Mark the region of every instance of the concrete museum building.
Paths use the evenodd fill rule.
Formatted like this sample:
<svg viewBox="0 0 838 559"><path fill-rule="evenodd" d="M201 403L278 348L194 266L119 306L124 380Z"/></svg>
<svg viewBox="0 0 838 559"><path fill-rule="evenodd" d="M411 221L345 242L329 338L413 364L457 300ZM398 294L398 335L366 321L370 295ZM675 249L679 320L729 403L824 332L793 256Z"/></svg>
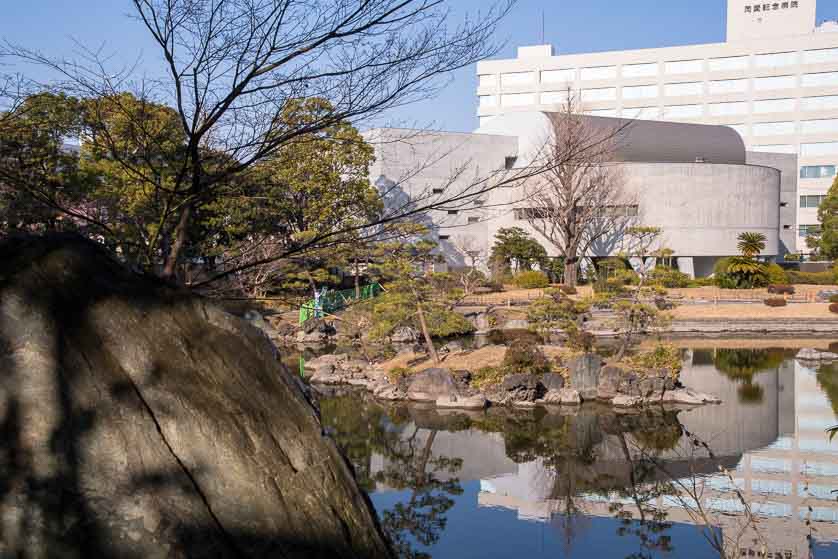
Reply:
<svg viewBox="0 0 838 559"><path fill-rule="evenodd" d="M555 116L567 104L570 91L592 124L621 130L613 158L624 176L626 188L637 202L624 210L636 214L637 224L662 227L666 246L673 249L681 271L701 276L708 274L717 258L737 253L736 236L745 231L759 231L767 237L766 256L779 257L787 253L808 252L804 238L817 228L817 207L833 181L838 167L838 22L816 25L816 0L758 3L753 0L729 0L726 43L555 56L550 45L519 48L516 59L483 61L478 64L479 128L472 134L425 132L397 129L377 129L366 133L378 153L371 177L379 186L395 185L408 197L445 196L501 169L510 171L530 164ZM462 245L486 252L499 228L518 226L538 236L526 218L525 197L514 186L490 190L470 204L432 211L426 218L451 265L464 264ZM543 238L539 239L553 257L557 251ZM592 256L607 256L608 247L599 247Z"/></svg>

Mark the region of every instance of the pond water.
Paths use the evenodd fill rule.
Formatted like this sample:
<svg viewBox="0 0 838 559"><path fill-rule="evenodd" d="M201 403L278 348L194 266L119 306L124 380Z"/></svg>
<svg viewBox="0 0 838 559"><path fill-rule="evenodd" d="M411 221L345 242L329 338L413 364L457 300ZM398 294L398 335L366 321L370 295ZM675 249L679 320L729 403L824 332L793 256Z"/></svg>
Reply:
<svg viewBox="0 0 838 559"><path fill-rule="evenodd" d="M655 409L619 414L606 407L557 408L517 411L493 408L480 413L442 412L416 405L384 405L361 393L336 391L320 401L323 423L353 464L362 487L369 493L384 528L402 557L464 558L649 557L703 558L760 556L777 558L838 557L838 437L832 444L825 430L838 423L838 366L810 367L796 360L792 349L684 349L683 384L722 397L723 404L689 409Z"/></svg>

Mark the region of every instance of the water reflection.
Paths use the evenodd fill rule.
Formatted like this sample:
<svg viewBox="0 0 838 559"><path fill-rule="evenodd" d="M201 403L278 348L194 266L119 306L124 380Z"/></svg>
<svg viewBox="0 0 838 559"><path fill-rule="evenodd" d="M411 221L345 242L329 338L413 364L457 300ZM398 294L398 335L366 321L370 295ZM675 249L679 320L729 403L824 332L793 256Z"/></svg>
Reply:
<svg viewBox="0 0 838 559"><path fill-rule="evenodd" d="M384 406L361 394L336 395L321 401L324 423L354 464L357 474L374 500L384 527L402 557L741 557L823 557L838 556L838 509L832 489L838 489L838 446L829 442L824 430L837 422L834 403L838 402L838 367L806 368L785 350L686 350L683 382L691 388L720 395L724 404L690 409L652 409L624 414L598 406L518 412L495 409L480 413L443 413L416 406Z"/></svg>

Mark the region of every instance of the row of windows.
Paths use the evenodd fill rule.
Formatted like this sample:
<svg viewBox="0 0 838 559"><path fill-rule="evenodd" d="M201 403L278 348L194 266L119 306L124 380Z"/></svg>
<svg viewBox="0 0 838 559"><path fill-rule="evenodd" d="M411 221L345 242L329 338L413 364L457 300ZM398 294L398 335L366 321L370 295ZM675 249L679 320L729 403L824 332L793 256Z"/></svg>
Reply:
<svg viewBox="0 0 838 559"><path fill-rule="evenodd" d="M812 208L817 209L826 197L822 195L804 195L800 197L800 208Z"/></svg>
<svg viewBox="0 0 838 559"><path fill-rule="evenodd" d="M821 231L820 225L814 224L808 225L799 225L798 232L799 230L799 237L805 238L811 235L819 235Z"/></svg>
<svg viewBox="0 0 838 559"><path fill-rule="evenodd" d="M838 155L838 142L817 142L815 143L802 143L798 146L791 144L767 144L751 146L749 149L756 152L779 153L798 154L803 157L813 157L829 155Z"/></svg>
<svg viewBox="0 0 838 559"><path fill-rule="evenodd" d="M805 179L828 178L834 177L836 174L836 169L838 166L834 165L820 165L818 166L802 166L800 172L800 178Z"/></svg>
<svg viewBox="0 0 838 559"><path fill-rule="evenodd" d="M639 205L615 205L597 209L597 213L599 217L637 217L639 214ZM550 211L543 208L515 208L513 211L514 219L519 221L545 219L550 218Z"/></svg>
<svg viewBox="0 0 838 559"><path fill-rule="evenodd" d="M656 77L659 73L661 65L657 62L605 66L581 68L571 68L544 70L540 72L540 82L546 84L576 82L577 74L582 81L605 80L617 79L619 73L624 78ZM810 65L838 62L838 47L797 52L786 52L759 54L753 56L753 65L757 68L774 68L801 64ZM744 70L748 68L750 55L715 58L706 60L709 72ZM704 71L704 59L663 62L664 74L698 74ZM533 71L502 73L500 79L502 87L512 87L531 84L535 81L537 72ZM497 85L495 74L484 74L479 76L479 85L485 87L492 87Z"/></svg>

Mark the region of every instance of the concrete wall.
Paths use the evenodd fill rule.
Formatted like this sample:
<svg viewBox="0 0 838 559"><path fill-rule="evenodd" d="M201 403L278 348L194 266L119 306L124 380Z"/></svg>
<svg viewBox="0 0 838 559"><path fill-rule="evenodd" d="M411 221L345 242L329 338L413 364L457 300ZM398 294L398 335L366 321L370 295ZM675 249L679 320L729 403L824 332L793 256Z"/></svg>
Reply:
<svg viewBox="0 0 838 559"><path fill-rule="evenodd" d="M779 226L780 254L795 253L798 249L798 222L799 208L798 185L799 180L798 163L798 156L794 154L784 154L753 152L747 152L747 163L753 165L760 165L777 169L781 174L779 217Z"/></svg>
<svg viewBox="0 0 838 559"><path fill-rule="evenodd" d="M766 37L780 37L797 34L805 34L810 33L815 29L817 0L800 0L793 6L791 2L770 2L772 9L766 12L761 9L766 2L754 0L728 0L727 31L727 41L734 41ZM759 7L759 11L754 11L754 6ZM779 9L773 9L774 5Z"/></svg>

